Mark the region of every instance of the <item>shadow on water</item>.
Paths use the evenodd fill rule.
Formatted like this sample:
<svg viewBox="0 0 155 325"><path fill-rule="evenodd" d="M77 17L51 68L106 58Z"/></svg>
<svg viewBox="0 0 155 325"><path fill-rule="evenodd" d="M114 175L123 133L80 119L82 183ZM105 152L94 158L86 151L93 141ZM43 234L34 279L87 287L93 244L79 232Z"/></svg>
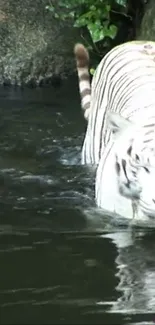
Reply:
<svg viewBox="0 0 155 325"><path fill-rule="evenodd" d="M0 324L135 324L152 324L155 319L155 263L154 254L155 250L154 229L148 229L144 230L127 228L121 221L104 216L94 206L94 174L87 168L80 166L80 152L86 126L81 113L77 85L75 81L71 80L58 89L47 88L34 90L28 89L22 90L9 88L0 90L0 113L1 117L0 128L1 137L0 146L0 290Z"/></svg>

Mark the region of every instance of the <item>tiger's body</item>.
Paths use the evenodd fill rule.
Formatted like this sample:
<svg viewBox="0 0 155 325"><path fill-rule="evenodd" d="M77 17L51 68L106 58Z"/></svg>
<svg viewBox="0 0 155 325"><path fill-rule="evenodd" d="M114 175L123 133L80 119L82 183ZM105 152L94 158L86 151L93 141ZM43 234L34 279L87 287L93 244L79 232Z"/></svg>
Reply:
<svg viewBox="0 0 155 325"><path fill-rule="evenodd" d="M97 205L109 211L124 215L125 211L132 216L131 200L136 200L138 205L138 212L141 218L143 214L147 214L146 209L139 208L144 205L144 199L143 194L147 192L148 181L141 170L148 167L146 161L153 162L155 143L155 42L133 41L118 46L111 50L102 60L97 68L92 81L90 97L90 87L88 84L88 72L89 56L85 61L86 65L82 67L85 75L87 70L87 84L82 76L82 70L79 72L80 62L78 62L79 85L84 112L86 112L85 117L88 121L87 128L82 150L82 164L86 164L97 165L96 186L96 199ZM112 129L109 120L109 114L117 113L123 117L127 123L117 137L117 116L111 119ZM139 154L145 162L137 162L135 157ZM78 44L75 50L76 60L78 57ZM151 214L155 216L155 205L150 205L154 212ZM84 85L89 89L89 93L84 91ZM111 129L116 135L117 141L115 141ZM129 121L135 125L128 128ZM151 164L151 174L154 175L154 171ZM150 169L147 177L150 183ZM80 84L82 78L83 88ZM132 151L130 149L132 143ZM145 155L148 159L144 159Z"/></svg>

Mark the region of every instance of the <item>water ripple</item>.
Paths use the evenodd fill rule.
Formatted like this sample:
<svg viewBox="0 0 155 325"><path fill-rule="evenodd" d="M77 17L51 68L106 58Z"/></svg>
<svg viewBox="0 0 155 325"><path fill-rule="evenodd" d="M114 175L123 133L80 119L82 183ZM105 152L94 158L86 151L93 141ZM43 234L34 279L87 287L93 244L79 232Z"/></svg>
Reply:
<svg viewBox="0 0 155 325"><path fill-rule="evenodd" d="M0 276L1 280L0 291L1 323L8 324L31 323L38 324L46 323L55 324L104 324L150 324L154 318L155 302L155 293L154 230L145 228L141 232L140 227L129 227L125 221L120 219L115 215L109 216L108 213L96 208L94 200L94 192L95 170L80 165L81 149L84 137L85 127L85 122L81 114L79 97L72 98L70 88L67 102L66 95L67 88L59 90L44 90L16 92L9 90L0 90L1 105L0 175Z"/></svg>

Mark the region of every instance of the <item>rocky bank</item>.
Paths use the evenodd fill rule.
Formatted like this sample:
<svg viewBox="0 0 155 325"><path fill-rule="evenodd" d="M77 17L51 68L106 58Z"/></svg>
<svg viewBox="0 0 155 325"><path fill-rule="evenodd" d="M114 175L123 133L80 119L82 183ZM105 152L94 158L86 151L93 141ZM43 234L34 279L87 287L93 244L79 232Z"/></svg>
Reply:
<svg viewBox="0 0 155 325"><path fill-rule="evenodd" d="M79 39L78 31L72 27L72 23L67 23L61 22L54 18L51 13L45 7L49 4L49 0L0 0L0 84L9 85L25 85L34 86L52 83L72 73L74 69L73 46Z"/></svg>

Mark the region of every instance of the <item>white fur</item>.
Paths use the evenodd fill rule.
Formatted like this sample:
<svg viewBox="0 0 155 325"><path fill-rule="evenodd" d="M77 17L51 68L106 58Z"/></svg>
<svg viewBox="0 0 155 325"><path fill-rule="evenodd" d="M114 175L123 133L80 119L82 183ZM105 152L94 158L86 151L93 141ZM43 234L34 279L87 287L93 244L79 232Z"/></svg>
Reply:
<svg viewBox="0 0 155 325"><path fill-rule="evenodd" d="M137 206L138 208L136 216L137 219L144 219L150 217L155 217L155 157L151 147L148 144L147 152L141 153L141 149L143 148L143 134L140 133L140 125L143 124L143 118L137 120L137 124L129 121L125 119L118 114L114 113L108 113L108 122L115 133L112 140L108 143L102 156L101 157L97 171L96 180L96 201L98 206L104 209L118 214L122 216L126 216L128 218L133 218L132 201L130 198L126 198L126 193L124 189L124 195L121 195L119 189L120 185L124 182L122 175L118 176L115 169L116 155L122 159L126 159L126 153L130 144L130 140L134 138L135 146L135 153L137 149L139 149L138 153L142 159L143 164L138 167L138 180L134 183L135 188L131 186L131 199L135 192L139 193L140 200L137 200ZM153 165L148 166L149 174L145 169L145 159L147 160L148 156ZM134 142L132 145L134 151Z"/></svg>
<svg viewBox="0 0 155 325"><path fill-rule="evenodd" d="M115 169L115 154L113 146L113 144L109 144L106 148L104 154L101 158L99 165L97 169L96 180L96 202L98 206L111 213L115 213L120 216L123 217L130 219L133 219L133 216L132 203L130 199L124 197L120 194L118 190L118 186L117 177ZM144 220L148 219L140 209L138 209L137 213L135 216L136 219ZM106 163L105 164L105 159L107 155ZM102 175L101 173L102 170Z"/></svg>
<svg viewBox="0 0 155 325"><path fill-rule="evenodd" d="M83 99L82 97L82 107L83 107L88 103L90 102L90 95L86 95Z"/></svg>

